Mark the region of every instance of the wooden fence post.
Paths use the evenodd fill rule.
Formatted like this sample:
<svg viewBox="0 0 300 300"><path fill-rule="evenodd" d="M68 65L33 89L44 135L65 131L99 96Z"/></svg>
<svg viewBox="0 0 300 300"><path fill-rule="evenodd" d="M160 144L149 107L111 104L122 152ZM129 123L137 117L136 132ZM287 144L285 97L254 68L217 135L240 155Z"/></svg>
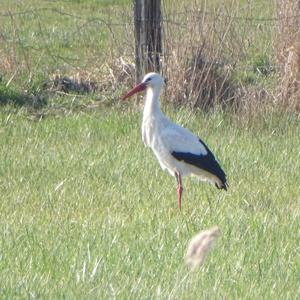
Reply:
<svg viewBox="0 0 300 300"><path fill-rule="evenodd" d="M162 52L161 15L161 0L134 0L134 10L135 44L135 52L136 74L136 81L139 82L142 78L144 74L152 71L159 72L161 68L160 56Z"/></svg>
<svg viewBox="0 0 300 300"><path fill-rule="evenodd" d="M143 31L142 29L143 25L142 16L143 0L134 0L134 23L135 43L135 51L136 79L136 83L140 82L143 76L144 71L143 62L143 49L142 45Z"/></svg>

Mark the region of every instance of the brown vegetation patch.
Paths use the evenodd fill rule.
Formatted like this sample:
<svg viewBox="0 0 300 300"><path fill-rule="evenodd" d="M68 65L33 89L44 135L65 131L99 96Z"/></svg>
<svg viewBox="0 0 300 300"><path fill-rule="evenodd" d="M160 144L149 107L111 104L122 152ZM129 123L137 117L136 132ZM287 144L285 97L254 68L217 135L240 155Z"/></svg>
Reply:
<svg viewBox="0 0 300 300"><path fill-rule="evenodd" d="M135 67L134 63L130 61L131 60L123 57L120 57L113 60L111 64L107 64L105 69L105 73L102 77L101 82L102 89L115 91L119 89L121 84L122 85L129 86L133 86L135 83Z"/></svg>
<svg viewBox="0 0 300 300"><path fill-rule="evenodd" d="M83 70L73 75L62 75L58 70L55 74L51 75L49 80L44 86L44 90L47 90L48 92L69 93L75 93L84 94L100 92L113 92L117 91L120 87L120 85L125 85L132 86L134 83L134 64L121 57L114 60L109 64L105 64L101 73L99 70L94 72L88 72Z"/></svg>
<svg viewBox="0 0 300 300"><path fill-rule="evenodd" d="M278 20L279 20L275 36L274 46L277 59L281 72L281 81L278 87L278 103L280 107L290 111L300 111L300 12L299 1L283 0L278 0L277 3Z"/></svg>
<svg viewBox="0 0 300 300"><path fill-rule="evenodd" d="M290 47L286 50L287 54L285 63L284 67L284 71L282 81L281 100L284 106L290 109L300 111L300 42L297 41Z"/></svg>
<svg viewBox="0 0 300 300"><path fill-rule="evenodd" d="M97 88L97 84L93 81L88 78L83 77L80 73L77 74L73 76L69 76L57 74L52 75L49 81L45 86L46 90L50 91L51 92L76 93L88 93L95 92Z"/></svg>

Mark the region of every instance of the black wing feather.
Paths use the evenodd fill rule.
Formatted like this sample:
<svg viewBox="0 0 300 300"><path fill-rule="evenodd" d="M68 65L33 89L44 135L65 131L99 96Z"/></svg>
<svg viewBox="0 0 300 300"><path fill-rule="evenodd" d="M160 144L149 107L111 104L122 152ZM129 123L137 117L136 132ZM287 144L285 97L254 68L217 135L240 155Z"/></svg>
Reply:
<svg viewBox="0 0 300 300"><path fill-rule="evenodd" d="M224 171L222 169L218 162L215 158L213 154L203 141L200 138L199 140L203 145L208 153L205 155L200 155L187 152L178 152L174 151L171 153L173 157L180 161L183 161L189 164L193 165L210 173L214 175L220 179L222 183L223 186L220 188L227 190L227 184L226 175Z"/></svg>

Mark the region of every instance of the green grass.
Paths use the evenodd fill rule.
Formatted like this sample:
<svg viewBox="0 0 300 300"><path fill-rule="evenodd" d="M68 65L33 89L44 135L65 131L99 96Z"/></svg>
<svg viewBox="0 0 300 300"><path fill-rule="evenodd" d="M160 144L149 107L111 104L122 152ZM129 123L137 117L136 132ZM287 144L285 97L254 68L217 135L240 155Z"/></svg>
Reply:
<svg viewBox="0 0 300 300"><path fill-rule="evenodd" d="M71 75L82 72L84 78L91 73L96 78L105 79L108 65L118 57L133 57L131 0L110 1L106 0L25 1L2 0L0 11L0 78L0 132L0 299L117 299L293 299L300 298L300 265L299 256L300 196L299 119L293 115L269 113L253 119L222 113L193 113L188 110L167 110L172 119L190 128L207 142L221 162L228 176L230 186L227 193L189 178L184 179L183 210L178 211L175 179L163 172L151 151L143 146L140 135L140 114L135 107L125 103L112 107L122 90L122 83L112 92L103 92L85 97L46 95L47 105L41 113L36 111L31 114L6 103L23 104L44 99L42 85L55 73ZM237 81L271 85L265 65L272 67L271 38L272 27L266 22L251 23L238 19L240 31L227 33L243 47L235 75ZM220 227L222 235L201 269L193 274L184 264L184 257L188 241L199 231L215 225ZM245 17L271 18L274 7L265 8L264 1L258 0L244 6ZM97 111L88 111L90 105L99 105ZM188 8L181 2L178 7L184 11ZM174 2L166 1L169 6L175 11ZM249 36L248 43L240 43Z"/></svg>
<svg viewBox="0 0 300 300"><path fill-rule="evenodd" d="M53 73L72 75L85 72L99 78L105 72L106 64L114 58L124 54L124 39L129 40L130 32L132 32L131 19L132 3L128 0L109 1L105 0L90 0L86 1L76 0L44 1L32 0L28 1L4 0L0 9L1 42L0 49L0 70L8 79L12 76L17 84L25 89L33 89L35 85L49 79ZM117 54L121 47L123 54Z"/></svg>
<svg viewBox="0 0 300 300"><path fill-rule="evenodd" d="M9 108L0 114L1 159L0 164L0 283L0 299L38 298L47 299L147 299L151 298L190 299L294 299L300 296L299 280L300 268L299 254L300 198L299 120L289 115L280 116L273 114L252 122L245 123L225 114L193 114L188 111L168 111L174 120L187 126L204 139L217 155L228 175L230 188L227 193L189 179L184 179L183 210L178 211L174 178L163 172L151 151L143 146L140 136L140 114L133 108L120 108L89 113L77 113L64 117L49 117L35 123L20 111L9 113ZM183 260L188 241L196 232L214 225L221 227L222 235L200 270L191 274Z"/></svg>
<svg viewBox="0 0 300 300"><path fill-rule="evenodd" d="M10 88L12 87L7 86L0 81L0 104L3 105L9 104L13 104L17 106L21 106L25 104L26 100L24 96L20 91L18 91L16 87Z"/></svg>

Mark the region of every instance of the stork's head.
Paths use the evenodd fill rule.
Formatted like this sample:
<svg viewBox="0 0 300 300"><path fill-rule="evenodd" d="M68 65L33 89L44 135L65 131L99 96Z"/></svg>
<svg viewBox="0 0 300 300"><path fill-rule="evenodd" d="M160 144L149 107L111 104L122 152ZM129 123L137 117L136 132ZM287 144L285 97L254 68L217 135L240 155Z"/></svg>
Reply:
<svg viewBox="0 0 300 300"><path fill-rule="evenodd" d="M125 95L122 99L124 100L129 97L133 95L138 92L140 92L146 89L147 88L157 89L159 90L163 87L165 83L163 78L162 77L162 76L157 73L152 72L145 75L141 83L136 86Z"/></svg>

